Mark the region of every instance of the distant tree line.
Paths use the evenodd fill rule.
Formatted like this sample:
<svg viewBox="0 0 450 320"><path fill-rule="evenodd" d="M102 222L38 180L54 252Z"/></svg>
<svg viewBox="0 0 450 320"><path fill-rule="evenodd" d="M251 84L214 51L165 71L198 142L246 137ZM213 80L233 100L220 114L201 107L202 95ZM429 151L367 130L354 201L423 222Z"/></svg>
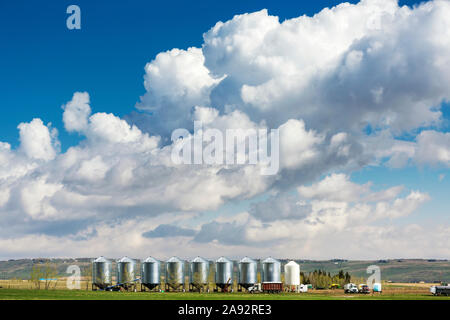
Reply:
<svg viewBox="0 0 450 320"><path fill-rule="evenodd" d="M330 273L323 270L315 270L307 274L303 272L300 273L301 277L301 283L306 284L311 284L315 288L323 288L321 289L330 288L334 283L342 287L346 284L351 282L351 277L349 273L341 270L335 275L331 275Z"/></svg>

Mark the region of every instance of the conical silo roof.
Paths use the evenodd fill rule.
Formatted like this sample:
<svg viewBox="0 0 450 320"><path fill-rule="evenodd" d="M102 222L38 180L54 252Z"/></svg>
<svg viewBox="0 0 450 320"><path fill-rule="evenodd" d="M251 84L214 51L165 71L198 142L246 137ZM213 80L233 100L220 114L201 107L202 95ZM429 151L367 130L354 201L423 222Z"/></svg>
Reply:
<svg viewBox="0 0 450 320"><path fill-rule="evenodd" d="M150 256L146 258L143 262L144 263L159 263L159 260L156 259Z"/></svg>
<svg viewBox="0 0 450 320"><path fill-rule="evenodd" d="M219 258L215 261L218 263L232 263L232 261L228 259L227 258L222 256L222 257Z"/></svg>
<svg viewBox="0 0 450 320"><path fill-rule="evenodd" d="M190 262L197 263L203 263L207 264L208 262L208 261L201 257L197 256L196 258L192 259L192 261Z"/></svg>
<svg viewBox="0 0 450 320"><path fill-rule="evenodd" d="M121 263L134 263L135 261L133 259L129 258L126 256L123 257L116 262Z"/></svg>
<svg viewBox="0 0 450 320"><path fill-rule="evenodd" d="M107 262L105 263L112 262L106 258L102 256L99 257L92 262L94 262L98 263L103 262Z"/></svg>
<svg viewBox="0 0 450 320"><path fill-rule="evenodd" d="M175 256L174 256L170 258L165 262L169 263L174 262L178 262L182 263L183 261L177 257Z"/></svg>
<svg viewBox="0 0 450 320"><path fill-rule="evenodd" d="M245 257L241 259L240 262L241 263L256 263L256 261L248 257Z"/></svg>
<svg viewBox="0 0 450 320"><path fill-rule="evenodd" d="M269 257L265 259L261 262L264 263L280 263L278 260L271 257Z"/></svg>

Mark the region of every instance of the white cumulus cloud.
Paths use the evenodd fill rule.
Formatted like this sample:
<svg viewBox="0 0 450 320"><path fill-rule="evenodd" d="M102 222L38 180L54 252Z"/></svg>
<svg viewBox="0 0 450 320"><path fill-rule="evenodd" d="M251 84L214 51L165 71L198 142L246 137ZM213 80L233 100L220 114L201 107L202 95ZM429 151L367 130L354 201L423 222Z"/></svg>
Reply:
<svg viewBox="0 0 450 320"><path fill-rule="evenodd" d="M56 129L37 118L19 125L20 146L16 148L5 142L0 142L0 243L5 255L68 255L95 255L137 254L152 246L157 253L214 255L218 252L238 254L277 252L292 256L333 257L337 254L363 258L384 255L449 255L448 243L433 245L436 239L448 239L448 227L442 225L436 232L411 223L401 225L402 221L431 199L425 190L410 190L400 185L374 191L371 183L356 183L351 180L351 172L369 165L397 168L409 165L449 168L450 162L450 134L440 131L442 120L441 103L450 99L450 2L436 0L413 7L399 7L396 0L364 0L356 4L344 3L332 8L326 8L313 16L302 16L282 21L265 10L238 15L205 31L202 47L163 51L145 66L144 82L145 92L136 106L137 110L122 118L110 113L92 111L88 92L76 92L63 107L62 119L66 132L77 132L83 140L61 152ZM192 133L195 120L202 121L205 129L216 129L224 133L229 129L280 129L280 170L273 176L260 175L261 164L227 165L223 163L187 165L174 163L170 156L177 145L168 139L175 128L185 128ZM225 213L225 209L251 201L248 212ZM400 226L390 224L396 218ZM179 236L170 238L170 230Z"/></svg>

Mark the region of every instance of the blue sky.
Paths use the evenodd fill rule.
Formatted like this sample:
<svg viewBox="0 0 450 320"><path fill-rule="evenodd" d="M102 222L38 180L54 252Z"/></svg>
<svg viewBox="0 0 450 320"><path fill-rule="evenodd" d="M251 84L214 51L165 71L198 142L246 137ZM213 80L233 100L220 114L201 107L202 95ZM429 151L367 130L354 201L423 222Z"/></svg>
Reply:
<svg viewBox="0 0 450 320"><path fill-rule="evenodd" d="M96 112L112 112L120 117L132 111L140 96L145 92L142 82L143 69L146 63L153 59L159 52L177 48L185 49L192 46L202 46L202 35L218 21L227 21L237 14L256 11L267 8L270 14L279 16L281 21L304 14L311 15L326 7L336 5L341 1L234 1L142 1L132 0L125 3L120 1L20 1L5 1L0 4L0 82L1 89L0 98L1 103L0 134L2 141L7 141L14 145L18 145L18 133L16 128L19 123L38 117L62 129L61 111L60 106L70 99L74 91L89 91ZM73 31L66 29L66 8L73 3L79 5L82 12L82 30ZM77 141L76 136L71 136L60 130L60 138L63 150ZM401 4L412 5L418 1L400 1Z"/></svg>
<svg viewBox="0 0 450 320"><path fill-rule="evenodd" d="M347 44L335 43L329 51L337 50L336 57L321 56L322 52L300 31L309 25L295 18L320 12L323 8L337 5L342 1L191 1L30 1L0 2L0 141L12 145L12 152L0 156L0 216L4 214L5 239L18 239L16 251L0 252L0 257L27 256L28 236L43 242L42 246L32 249L44 255L60 255L63 249L53 245L55 233L71 247L74 255L123 254L135 239L111 239L94 251L86 251L79 240L93 241L106 230L127 230L134 222L145 235L161 225L161 230L193 229L186 233L198 235L188 239L140 238L133 252L137 254L143 245L161 246L161 250L178 250L183 245L190 254L196 251L214 254L203 239L208 239L220 249L246 254L251 249L263 255L266 251L251 238L273 229L289 230L288 221L306 233L312 225L322 223L327 226L305 238L292 237L296 241L317 242L317 247L305 253L308 257L327 258L332 250L317 251L324 239L316 234L336 233L329 225L340 225L332 217L348 221L368 207L367 219L377 214L376 204L367 204L367 199L400 184L405 189L386 200L389 209L373 225L396 226L398 233L407 235L412 224L422 225L430 235L437 228L450 226L450 174L447 161L450 104L440 102L450 97L444 83L446 79L446 46L421 49L429 29L404 28L415 21L402 14L400 9L386 10L394 20L383 25L380 33L364 30ZM299 141L287 139L289 150L299 159L310 150L317 158L303 167L301 161L292 167L285 164L278 177L272 180L220 170L212 177L200 170L174 172L172 166L164 167L162 149L141 152L154 142L143 127L138 138L127 146L116 143L136 134L119 125L141 103L144 107L156 107L156 114L148 126L168 122L163 111L169 106L179 113L182 125L193 116L182 112L195 106L217 108L221 124L229 122L228 101L236 102L239 121L256 126L267 121L270 126L287 128L314 141L295 154ZM245 56L244 44L236 42L228 46L238 48L228 57L224 39L246 31L255 22L263 29L272 22L271 16L278 16L280 23L290 18L293 25L298 24L298 43L281 31L279 36L257 44L263 60L269 64L281 57L286 63L255 71L252 56ZM336 33L345 43L348 30L342 34L328 26L359 22L350 10L344 13L330 13L329 20L317 18L317 47L327 48L326 35ZM89 112L80 116L87 122L84 129L65 130L62 106L71 101L76 108L89 106ZM425 256L431 243L413 251L420 239L409 247L383 253L382 245L374 248L373 256L356 250L348 257L387 257L406 250L408 256ZM191 60L178 60L165 51L180 48L179 58L203 58L208 72L219 74L225 69L228 78L217 85L215 77L203 74L202 67ZM81 7L81 30L68 30L66 9L71 3ZM341 132L347 133L348 156L330 154L332 137ZM318 204L306 217L292 211L292 198L299 194L305 202ZM194 93L188 98L162 93L144 88L144 75L152 88L166 89L167 84ZM431 72L408 82L417 75L414 68L444 56L442 68L418 70ZM262 210L253 214L254 204L266 202L271 211L280 211L281 219L272 219ZM341 183L355 199L335 197L334 183ZM382 42L386 53L369 60L371 45ZM222 28L221 33L204 35L219 21L230 21L230 29ZM259 94L245 99L234 89L254 86ZM270 79L284 87L260 100L255 98L278 87L262 87ZM299 79L305 79L307 90L319 92L318 96L300 95ZM59 150L50 139L47 123L58 130ZM380 89L387 107L383 109L370 99ZM429 25L442 17L431 18L416 8L414 12ZM273 232L276 245L285 255L290 248ZM443 113L438 125L429 119L432 115L431 106ZM147 64L165 73L159 78L143 68ZM73 94L87 91L89 101L80 103ZM375 233L372 222L352 225ZM238 249L230 247L230 234L243 243ZM317 78L305 72L309 64L317 66ZM380 70L392 58L392 75ZM230 19L248 12L246 24ZM329 201L339 202L332 213L325 213ZM147 171L142 168L153 160L161 166ZM443 245L431 255L444 256L448 250ZM160 53L171 62L167 65L154 59ZM399 1L400 5L416 6L420 1ZM407 160L393 167L387 163L398 158ZM362 60L361 70L352 69L352 62ZM434 161L429 152L442 153L442 158ZM187 48L203 46L203 52L190 52ZM269 102L265 109L258 109L257 101ZM354 8L371 17L361 4ZM196 92L196 82L209 84ZM311 104L313 111L303 112L304 104ZM117 132L99 132L116 125ZM42 151L32 143L49 144ZM189 70L193 77L185 79L183 69ZM115 251L113 247L116 240L124 245ZM397 54L407 61L404 65L395 59ZM115 117L101 117L101 112L112 113ZM256 80L244 79L252 71ZM370 180L372 184L370 191L363 188ZM40 118L44 126L30 121ZM409 49L407 39L416 39ZM130 178L125 172L134 165ZM389 217L389 212L398 212L398 216ZM234 235L229 226L238 226ZM259 10L267 8L268 17ZM436 7L437 13L448 9ZM389 138L377 137L384 132ZM80 231L86 224L93 227ZM439 105L426 105L430 100ZM219 105L208 104L210 99Z"/></svg>

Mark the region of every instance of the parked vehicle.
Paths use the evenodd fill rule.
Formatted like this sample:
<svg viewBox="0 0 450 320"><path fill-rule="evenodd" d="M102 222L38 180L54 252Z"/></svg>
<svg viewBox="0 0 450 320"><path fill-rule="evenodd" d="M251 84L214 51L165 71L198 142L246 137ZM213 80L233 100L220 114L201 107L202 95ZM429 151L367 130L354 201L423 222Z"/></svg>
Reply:
<svg viewBox="0 0 450 320"><path fill-rule="evenodd" d="M283 284L280 282L263 282L262 285L262 291L268 293L279 293L283 291Z"/></svg>
<svg viewBox="0 0 450 320"><path fill-rule="evenodd" d="M365 284L360 284L358 287L358 292L364 294L369 294L371 292L369 286Z"/></svg>
<svg viewBox="0 0 450 320"><path fill-rule="evenodd" d="M262 288L261 283L255 283L254 285L247 288L247 291L250 293L258 293L262 292Z"/></svg>
<svg viewBox="0 0 450 320"><path fill-rule="evenodd" d="M339 289L340 287L340 285L338 284L333 283L332 285L331 283L330 289Z"/></svg>
<svg viewBox="0 0 450 320"><path fill-rule="evenodd" d="M304 292L308 292L308 285L306 284L300 284L299 288L299 292L306 293Z"/></svg>
<svg viewBox="0 0 450 320"><path fill-rule="evenodd" d="M450 286L432 286L431 288L430 286L430 291L433 295L438 296L442 295L449 296L450 294Z"/></svg>
<svg viewBox="0 0 450 320"><path fill-rule="evenodd" d="M373 286L372 291L373 289L374 294L375 292L380 293L382 292L382 288L381 283L374 283Z"/></svg>
<svg viewBox="0 0 450 320"><path fill-rule="evenodd" d="M349 284L345 284L344 287L344 292L347 293L357 293L359 292L358 290L358 286L357 288L356 284L350 283Z"/></svg>

